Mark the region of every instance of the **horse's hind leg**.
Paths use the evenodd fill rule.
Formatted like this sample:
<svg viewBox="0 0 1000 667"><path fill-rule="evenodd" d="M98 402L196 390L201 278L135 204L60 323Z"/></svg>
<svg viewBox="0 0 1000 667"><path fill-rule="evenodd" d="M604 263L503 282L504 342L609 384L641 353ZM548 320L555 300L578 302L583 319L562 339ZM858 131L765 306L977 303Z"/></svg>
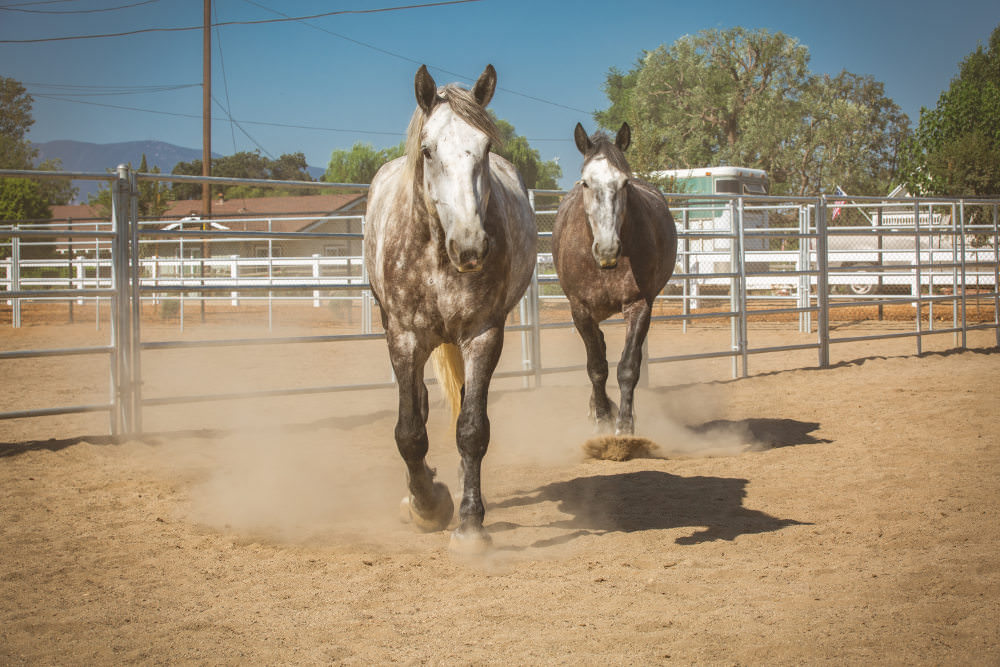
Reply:
<svg viewBox="0 0 1000 667"><path fill-rule="evenodd" d="M462 496L459 512L460 522L452 537L451 550L462 552L480 552L490 545L490 537L483 527L485 511L481 490L481 464L487 450L490 438L490 425L487 413L487 401L490 382L501 353L503 341L503 327L493 327L463 346L463 355L465 366L465 391L456 427L456 441L461 456Z"/></svg>
<svg viewBox="0 0 1000 667"><path fill-rule="evenodd" d="M447 527L453 514L454 505L447 487L439 482L434 482L434 471L427 466L428 439L426 430L427 408L427 391L423 381L423 368L430 353L417 344L412 334L389 335L390 358L398 381L399 400L398 417L394 433L397 447L407 467L409 497L403 500L407 514L420 529L427 531L440 530Z"/></svg>
<svg viewBox="0 0 1000 667"><path fill-rule="evenodd" d="M603 334L600 329L597 321L587 313L573 308L572 315L575 326L585 345L587 358L587 372L592 385L592 395L590 401L590 414L600 432L610 431L614 420L614 407L606 392L606 384L608 376L608 364L606 356L606 346Z"/></svg>
<svg viewBox="0 0 1000 667"><path fill-rule="evenodd" d="M619 435L630 435L634 433L633 405L634 391L640 376L643 343L647 335L650 324L651 305L643 300L628 305L624 310L626 325L626 340L617 373L620 392L620 406L614 432Z"/></svg>

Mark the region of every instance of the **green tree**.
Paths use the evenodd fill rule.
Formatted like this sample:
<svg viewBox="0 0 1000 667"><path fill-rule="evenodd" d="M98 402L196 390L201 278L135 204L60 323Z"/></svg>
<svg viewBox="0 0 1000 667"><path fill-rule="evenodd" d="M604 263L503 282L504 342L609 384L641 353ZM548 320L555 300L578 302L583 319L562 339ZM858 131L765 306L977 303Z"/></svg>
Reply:
<svg viewBox="0 0 1000 667"><path fill-rule="evenodd" d="M517 134L514 126L506 120L498 119L494 116L497 127L503 140L503 145L492 148L495 152L508 160L518 169L528 189L558 189L557 181L562 175L562 170L556 161L542 161L538 150L532 148L526 138Z"/></svg>
<svg viewBox="0 0 1000 667"><path fill-rule="evenodd" d="M27 139L27 134L34 123L32 113L33 99L22 84L18 81L10 78L0 77L0 168L28 170L34 169L38 152ZM38 189L48 204L65 204L72 200L78 191L68 179L47 179L37 181ZM47 160L38 165L38 169L52 171L59 170L60 164L59 160Z"/></svg>
<svg viewBox="0 0 1000 667"><path fill-rule="evenodd" d="M941 94L934 109L921 108L918 127L906 150L903 170L907 186L916 193L944 196L995 196L1000 194L1000 84L1000 24L992 32L986 49L980 45L961 62L958 74L951 82L948 90Z"/></svg>
<svg viewBox="0 0 1000 667"><path fill-rule="evenodd" d="M887 193L896 183L902 148L909 134L909 120L896 103L885 96L883 84L868 76L861 76L844 71L836 76L813 76L796 103L797 111L783 122L785 136L784 149L778 152L770 163L773 178L784 184L783 191L800 195L833 190L838 185L848 192L863 194Z"/></svg>
<svg viewBox="0 0 1000 667"><path fill-rule="evenodd" d="M727 30L706 30L643 54L629 72L611 69L603 87L612 105L594 116L604 128L616 130L624 120L632 125L633 145L629 155L635 170L645 174L664 169L733 164L767 170L775 193L801 193L831 190L835 185L883 188L891 179L887 173L895 166L895 151L907 131L908 121L893 102L885 98L881 84L868 77L858 77L846 72L834 77L810 74L808 49L795 39L782 33L738 27ZM865 164L873 147L878 148L873 167ZM816 159L828 161L817 166Z"/></svg>
<svg viewBox="0 0 1000 667"><path fill-rule="evenodd" d="M25 178L0 178L0 221L43 221L51 218L51 210L44 191L38 181ZM27 243L21 245L21 255L25 258L36 258L52 256L55 249L50 245L32 245ZM0 245L0 257L8 257L10 253L9 247Z"/></svg>
<svg viewBox="0 0 1000 667"><path fill-rule="evenodd" d="M273 160L263 156L258 152L242 151L231 155L211 159L211 174L216 177L239 178L267 180L286 180L309 181L313 180L308 171L304 153L284 154ZM220 193L227 198L247 198L288 195L293 193L303 195L313 192L309 190L246 185L214 185L213 192ZM202 195L202 185L198 183L173 183L172 192L175 199L200 199ZM172 174L200 176L202 172L202 161L197 159L189 162L179 162L173 167Z"/></svg>
<svg viewBox="0 0 1000 667"><path fill-rule="evenodd" d="M38 182L27 178L2 178L0 182L0 220L7 221L36 221L45 220L51 217L51 209Z"/></svg>
<svg viewBox="0 0 1000 667"><path fill-rule="evenodd" d="M493 151L509 160L519 171L528 188L556 189L558 180L563 175L557 161L542 161L539 152L531 147L526 138L517 134L514 125L493 115L503 141L502 145L492 147ZM378 149L368 143L358 142L349 150L333 150L327 170L322 179L327 182L369 184L380 167L405 153L405 141L395 146Z"/></svg>
<svg viewBox="0 0 1000 667"><path fill-rule="evenodd" d="M397 145L377 150L372 144L360 142L354 144L350 150L334 150L325 173L322 178L324 182L359 184L370 184L375 174L382 165L405 154L405 141Z"/></svg>
<svg viewBox="0 0 1000 667"><path fill-rule="evenodd" d="M38 150L33 149L26 136L34 120L31 114L33 99L27 92L26 88L18 81L10 78L0 77L0 167L11 169L31 169Z"/></svg>
<svg viewBox="0 0 1000 667"><path fill-rule="evenodd" d="M137 208L139 216L143 218L154 219L160 218L169 207L173 197L171 190L163 181L141 180L137 182L138 196ZM88 196L88 205L101 217L110 218L112 210L111 193L110 187L102 185L96 193ZM143 173L160 173L159 167L155 166L150 170L144 153L137 171Z"/></svg>

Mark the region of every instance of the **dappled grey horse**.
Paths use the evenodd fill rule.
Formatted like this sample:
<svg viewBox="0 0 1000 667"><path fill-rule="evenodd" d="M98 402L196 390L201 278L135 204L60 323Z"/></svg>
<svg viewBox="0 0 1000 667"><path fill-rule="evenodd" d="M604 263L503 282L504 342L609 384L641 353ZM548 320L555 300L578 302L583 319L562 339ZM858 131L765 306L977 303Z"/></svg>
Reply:
<svg viewBox="0 0 1000 667"><path fill-rule="evenodd" d="M365 261L373 293L380 304L391 363L398 381L399 403L395 440L407 467L409 491L403 509L421 530L439 530L447 527L455 508L449 492L426 463L428 402L423 369L432 352L457 416L456 439L461 458L462 493L459 524L452 537L452 549L476 551L490 544L483 523L485 511L480 490L481 463L491 437L486 403L489 385L502 350L505 318L529 285L535 264L537 231L526 188L513 165L489 149L500 142L498 131L486 108L496 87L496 72L490 64L469 91L452 84L439 89L423 65L414 77L417 106L408 129L406 155L381 167L371 185L365 232Z"/></svg>
<svg viewBox="0 0 1000 667"><path fill-rule="evenodd" d="M633 409L634 388L639 378L643 343L648 332L653 301L672 275L676 259L677 238L673 218L661 193L652 185L634 177L624 155L631 139L631 128L623 122L614 142L603 132L589 137L580 123L575 126L575 144L584 156L580 179L561 203L555 219L553 237L553 257L560 284L569 301L574 323L586 347L588 374L592 383L590 410L599 430L628 435L634 432ZM626 340L617 373L620 392L620 406L617 416L605 388L608 375L606 345L598 323L621 311L626 321Z"/></svg>

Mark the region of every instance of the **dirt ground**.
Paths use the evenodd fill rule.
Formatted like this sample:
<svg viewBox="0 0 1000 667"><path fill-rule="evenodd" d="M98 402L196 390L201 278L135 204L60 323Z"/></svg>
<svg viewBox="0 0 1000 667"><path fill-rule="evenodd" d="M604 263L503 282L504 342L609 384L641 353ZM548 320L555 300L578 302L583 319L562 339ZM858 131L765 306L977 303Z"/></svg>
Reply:
<svg viewBox="0 0 1000 667"><path fill-rule="evenodd" d="M394 447L395 393L384 389L236 402L206 401L144 410L145 437L114 443L102 413L0 421L0 664L378 664L800 664L805 663L1000 664L1000 356L994 331L969 334L970 351L955 352L952 333L926 339L920 357L911 338L836 344L830 369L817 369L814 349L751 356L748 377L732 380L730 359L653 365L637 398L639 432L657 444L652 457L619 462L585 459L587 389L584 371L546 375L540 388L525 389L520 378L500 379L491 395L492 443L483 474L492 552L474 560L449 555L447 532L420 534L397 519L404 472ZM383 342L361 341L336 347L325 343L146 352L143 359L146 398L270 387L317 386L389 379ZM105 355L2 361L0 410L97 403L108 397ZM0 350L105 345L107 332L81 322L0 329ZM659 327L650 336L651 357L728 347L729 329ZM458 461L444 406L435 399L430 420L431 463L455 493ZM546 364L582 364L582 346L570 330L545 332ZM754 347L809 343L815 336L761 324L749 332ZM516 333L508 341L501 369L520 367ZM166 325L145 330L150 341L178 336ZM891 325L885 324L838 330L844 338ZM233 336L240 332L192 329L183 335ZM608 346L617 355L621 332L611 331Z"/></svg>

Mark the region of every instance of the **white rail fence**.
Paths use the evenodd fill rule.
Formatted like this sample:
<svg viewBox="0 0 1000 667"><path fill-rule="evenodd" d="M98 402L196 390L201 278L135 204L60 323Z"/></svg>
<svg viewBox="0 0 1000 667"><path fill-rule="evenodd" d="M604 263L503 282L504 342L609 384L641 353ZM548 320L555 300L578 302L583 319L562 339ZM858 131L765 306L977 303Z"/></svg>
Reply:
<svg viewBox="0 0 1000 667"><path fill-rule="evenodd" d="M905 199L856 198L834 202L824 197L669 195L679 230L678 261L673 280L659 297L666 313L653 319L679 322L683 328L707 318L729 321L730 345L686 355L647 358L645 363L665 363L702 358L731 358L733 375L748 375L751 355L806 349L816 350L818 366L827 366L832 343L912 335L919 354L924 335L953 333L956 347L966 347L966 335L972 329L993 329L1000 344L999 200ZM155 405L320 392L350 391L391 386L391 381L285 390L256 390L217 396L173 396L148 399L142 393L142 354L159 349L358 340L382 337L373 323L373 303L362 261L362 234L346 233L235 231L217 223L212 229L177 229L175 224L140 222L136 214L138 180L204 181L200 178L136 173L122 166L115 175L0 171L0 177L107 179L112 191L112 215L107 222L57 229L20 220L0 224L0 304L9 306L12 326L19 327L22 305L51 302L96 305L96 322L110 321L109 344L95 347L54 350L0 350L0 359L100 354L109 356L110 393L107 403L0 412L0 420L106 410L113 435L141 433L143 409ZM340 335L201 341L142 341L142 307L187 299L231 306L267 304L270 328L272 303L295 301L319 308L338 301L361 305L360 332ZM583 368L545 365L541 352L543 331L573 326L568 320L541 322L541 303L563 301L548 250L559 191L532 191L541 244L536 277L520 305L518 322L507 329L521 335L522 371L502 373L540 384L544 375ZM839 338L829 323L834 309L902 305L913 310L913 330ZM799 332L815 335L812 343L754 348L748 322L752 316L797 315ZM331 239L349 243L349 256L276 257L276 243ZM215 178L209 183L334 189L360 186ZM28 259L22 255L33 244L57 244L70 250L65 258ZM993 321L969 323L966 308L971 301L992 307ZM924 318L939 303L952 311L952 324L943 328ZM264 257L221 253L251 243L268 247ZM185 327L182 305L178 326Z"/></svg>

